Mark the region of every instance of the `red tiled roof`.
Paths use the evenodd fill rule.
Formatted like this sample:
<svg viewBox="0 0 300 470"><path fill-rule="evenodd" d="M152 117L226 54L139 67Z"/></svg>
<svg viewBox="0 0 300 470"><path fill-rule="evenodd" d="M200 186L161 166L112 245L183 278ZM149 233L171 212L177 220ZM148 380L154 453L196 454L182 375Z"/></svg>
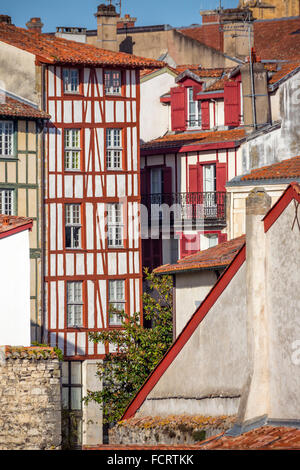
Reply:
<svg viewBox="0 0 300 470"><path fill-rule="evenodd" d="M2 104L0 100L0 116L19 117L24 117L38 119L38 118L45 119L50 119L51 116L44 112L29 105L12 98L8 96L5 96L5 102Z"/></svg>
<svg viewBox="0 0 300 470"><path fill-rule="evenodd" d="M141 78L148 75L158 71L161 70L161 67L157 68L153 68L149 69L150 68L146 68L142 70L141 69L140 76ZM178 73L176 69L173 68L168 65L164 67L168 68L171 71L176 74Z"/></svg>
<svg viewBox="0 0 300 470"><path fill-rule="evenodd" d="M221 131L207 132L202 132L173 134L169 134L165 136L146 143L141 146L141 149L156 148L172 146L178 146L181 144L186 144L191 143L202 144L222 142L234 141L242 139L245 135L245 129L234 129L232 130Z"/></svg>
<svg viewBox="0 0 300 470"><path fill-rule="evenodd" d="M254 21L254 44L256 52L263 60L291 60L300 59L300 17L295 18L260 21Z"/></svg>
<svg viewBox="0 0 300 470"><path fill-rule="evenodd" d="M274 73L269 81L269 84L273 84L276 83L287 75L294 71L298 68L300 67L300 62L295 62L297 63L287 63L280 66L279 66L278 70Z"/></svg>
<svg viewBox="0 0 300 470"><path fill-rule="evenodd" d="M187 445L151 445L147 446L142 444L138 445L130 444L132 445L115 445L113 444L109 445L102 444L104 445L87 446L83 446L83 450L102 450L106 451L117 450L121 451L128 450L175 450L173 451L180 450L199 450L199 444Z"/></svg>
<svg viewBox="0 0 300 470"><path fill-rule="evenodd" d="M180 29L179 32L186 36L187 36L207 46L217 50L223 52L223 34L220 30L220 24L206 24L198 27Z"/></svg>
<svg viewBox="0 0 300 470"><path fill-rule="evenodd" d="M297 156L290 159L284 160L278 163L252 170L250 173L241 177L241 181L261 180L272 179L300 178L300 156Z"/></svg>
<svg viewBox="0 0 300 470"><path fill-rule="evenodd" d="M227 450L231 449L236 450L267 450L300 449L300 430L296 428L281 426L283 427L267 426L263 426L261 427L247 432L235 437L232 437L221 434L210 438L205 441L198 444L201 450Z"/></svg>
<svg viewBox="0 0 300 470"><path fill-rule="evenodd" d="M245 234L237 238L220 244L206 250L203 250L178 260L177 263L164 265L154 269L155 274L162 274L173 273L211 268L224 267L230 264L233 259L245 242Z"/></svg>
<svg viewBox="0 0 300 470"><path fill-rule="evenodd" d="M56 63L79 64L118 66L122 66L132 68L158 68L163 67L166 63L155 60L143 58L128 54L119 52L114 52L98 48L94 46L80 43L45 34L41 34L0 22L0 41L4 42L33 54L38 57L41 62L56 64Z"/></svg>
<svg viewBox="0 0 300 470"><path fill-rule="evenodd" d="M211 77L219 77L223 74L225 69L223 68L207 68L203 69L196 65L180 65L176 67L176 70L179 74L184 72L184 71L188 70L199 76L204 78L206 77L210 78Z"/></svg>
<svg viewBox="0 0 300 470"><path fill-rule="evenodd" d="M17 347L5 346L5 359L22 359L37 360L58 359L57 353L55 352L53 347L32 346L30 347Z"/></svg>
<svg viewBox="0 0 300 470"><path fill-rule="evenodd" d="M225 82L229 81L227 80L229 79L225 77L216 81L211 85L204 90L206 92L208 92L222 90L224 89Z"/></svg>
<svg viewBox="0 0 300 470"><path fill-rule="evenodd" d="M33 220L29 218L9 215L10 216L6 215L0 214L0 239L11 234L8 232L13 232L18 231L21 227L25 230L26 229L30 229L32 226Z"/></svg>

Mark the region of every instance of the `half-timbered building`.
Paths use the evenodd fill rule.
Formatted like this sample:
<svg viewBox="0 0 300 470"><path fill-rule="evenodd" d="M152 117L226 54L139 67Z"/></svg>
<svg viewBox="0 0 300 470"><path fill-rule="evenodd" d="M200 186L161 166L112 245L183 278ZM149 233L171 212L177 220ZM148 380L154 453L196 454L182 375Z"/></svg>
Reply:
<svg viewBox="0 0 300 470"><path fill-rule="evenodd" d="M8 68L0 67L0 75L7 77L7 89L13 89L23 85L15 82L19 72L26 73L30 83L24 91L29 99L35 99L51 117L44 139L44 210L45 222L44 245L45 249L44 268L45 293L44 302L44 340L52 346L58 346L63 352L65 359L63 366L63 401L67 423L76 422L75 429L66 426L66 440L75 434L79 443L96 443L101 439L101 415L98 408L82 407L81 399L89 389L101 386L95 379L98 361L104 358L110 347L89 342L87 333L108 328L121 328L120 315L110 312L110 307L130 314L141 310L141 283L142 279L141 246L138 214L140 199L139 123L140 107L139 72L141 68L161 67L159 62L120 53L107 51L91 46L36 33L2 23L0 27L0 57Z"/></svg>

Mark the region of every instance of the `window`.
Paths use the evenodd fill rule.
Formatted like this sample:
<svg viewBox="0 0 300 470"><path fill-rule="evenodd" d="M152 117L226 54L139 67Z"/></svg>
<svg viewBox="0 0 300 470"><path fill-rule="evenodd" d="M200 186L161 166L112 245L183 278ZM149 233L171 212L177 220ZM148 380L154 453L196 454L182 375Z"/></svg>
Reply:
<svg viewBox="0 0 300 470"><path fill-rule="evenodd" d="M188 87L188 127L201 127L201 102L199 101L195 101L194 98L194 91L192 87Z"/></svg>
<svg viewBox="0 0 300 470"><path fill-rule="evenodd" d="M9 215L13 215L14 211L13 209L14 199L14 190L2 189L0 189L0 213L2 214Z"/></svg>
<svg viewBox="0 0 300 470"><path fill-rule="evenodd" d="M113 170L122 168L122 133L121 129L106 129L106 143L107 151L106 149L107 159L107 169Z"/></svg>
<svg viewBox="0 0 300 470"><path fill-rule="evenodd" d="M81 448L82 442L82 363L78 361L62 362L62 407L64 411L62 418L62 429L63 449L72 449Z"/></svg>
<svg viewBox="0 0 300 470"><path fill-rule="evenodd" d="M80 129L66 129L64 136L64 142L65 148L64 146L65 169L68 170L80 170Z"/></svg>
<svg viewBox="0 0 300 470"><path fill-rule="evenodd" d="M79 70L77 69L70 68L66 68L64 69L63 70L63 86L64 92L69 93L79 93Z"/></svg>
<svg viewBox="0 0 300 470"><path fill-rule="evenodd" d="M81 248L81 223L80 208L80 204L65 204L65 238L66 248Z"/></svg>
<svg viewBox="0 0 300 470"><path fill-rule="evenodd" d="M108 218L108 247L123 247L123 205L118 203L107 204Z"/></svg>
<svg viewBox="0 0 300 470"><path fill-rule="evenodd" d="M109 325L113 326L122 324L122 318L116 311L111 311L112 309L121 312L125 310L125 280L113 280L109 282Z"/></svg>
<svg viewBox="0 0 300 470"><path fill-rule="evenodd" d="M104 74L105 94L110 95L120 95L121 93L121 72L119 71L105 71Z"/></svg>
<svg viewBox="0 0 300 470"><path fill-rule="evenodd" d="M82 281L73 281L71 282L67 282L67 327L78 327L83 325L83 312L82 289Z"/></svg>
<svg viewBox="0 0 300 470"><path fill-rule="evenodd" d="M9 156L13 155L13 143L14 129L13 122L7 121L0 121L0 155L3 156Z"/></svg>

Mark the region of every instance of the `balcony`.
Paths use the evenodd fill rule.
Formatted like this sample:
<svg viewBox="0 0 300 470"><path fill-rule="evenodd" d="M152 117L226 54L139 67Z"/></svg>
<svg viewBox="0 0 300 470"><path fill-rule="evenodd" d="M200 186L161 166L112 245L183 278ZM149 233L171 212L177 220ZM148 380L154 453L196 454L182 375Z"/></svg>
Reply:
<svg viewBox="0 0 300 470"><path fill-rule="evenodd" d="M184 225L185 228L190 228L194 229L198 227L201 229L201 225L206 227L210 226L223 227L226 225L226 192L191 192L187 193L154 194L142 195L141 202L144 207L142 215L142 224L154 225L170 225L175 228L180 228Z"/></svg>

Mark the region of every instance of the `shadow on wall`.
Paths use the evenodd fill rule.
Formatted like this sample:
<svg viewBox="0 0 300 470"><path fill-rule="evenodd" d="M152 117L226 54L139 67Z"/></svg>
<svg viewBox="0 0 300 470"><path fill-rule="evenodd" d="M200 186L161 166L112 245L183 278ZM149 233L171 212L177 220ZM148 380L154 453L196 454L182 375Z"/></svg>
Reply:
<svg viewBox="0 0 300 470"><path fill-rule="evenodd" d="M135 43L133 41L131 36L127 36L120 44L119 47L119 51L122 52L126 53L133 54L133 47Z"/></svg>

